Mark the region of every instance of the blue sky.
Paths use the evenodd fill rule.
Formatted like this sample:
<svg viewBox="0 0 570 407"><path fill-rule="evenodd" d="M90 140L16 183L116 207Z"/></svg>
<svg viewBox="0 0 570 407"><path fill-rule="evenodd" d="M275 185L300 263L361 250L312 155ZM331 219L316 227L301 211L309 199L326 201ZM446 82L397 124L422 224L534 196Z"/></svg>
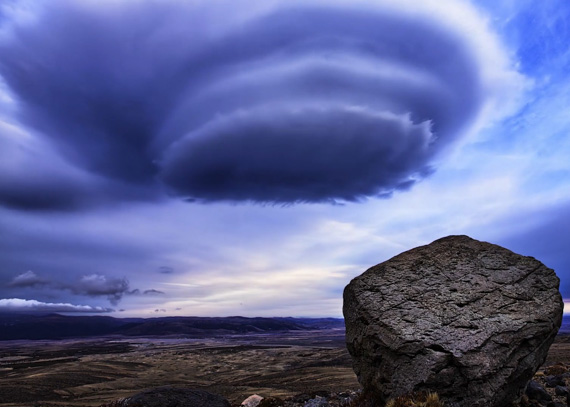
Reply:
<svg viewBox="0 0 570 407"><path fill-rule="evenodd" d="M559 274L563 297L570 297L570 187L570 81L570 6L564 1L254 1L63 1L0 1L0 311L28 310L105 313L117 316L194 315L297 316L341 316L343 287L357 274L401 252L451 234L466 234L537 258Z"/></svg>

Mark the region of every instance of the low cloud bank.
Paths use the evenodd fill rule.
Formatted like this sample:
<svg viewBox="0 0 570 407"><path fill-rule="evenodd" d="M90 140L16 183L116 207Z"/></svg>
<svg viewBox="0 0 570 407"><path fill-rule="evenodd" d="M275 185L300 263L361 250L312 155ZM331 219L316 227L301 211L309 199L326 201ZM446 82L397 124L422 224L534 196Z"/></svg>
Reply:
<svg viewBox="0 0 570 407"><path fill-rule="evenodd" d="M76 305L68 303L48 303L35 300L31 300L16 298L11 298L9 299L0 299L0 312L66 312L89 313L104 313L113 312L114 310L110 308L96 307L85 305Z"/></svg>

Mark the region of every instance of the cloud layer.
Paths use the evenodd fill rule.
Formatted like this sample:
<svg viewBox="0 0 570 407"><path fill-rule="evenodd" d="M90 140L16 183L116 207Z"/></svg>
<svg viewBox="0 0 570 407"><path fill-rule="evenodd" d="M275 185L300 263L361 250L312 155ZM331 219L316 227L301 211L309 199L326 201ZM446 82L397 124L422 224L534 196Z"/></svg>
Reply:
<svg viewBox="0 0 570 407"><path fill-rule="evenodd" d="M103 313L112 312L112 309L96 306L96 307L85 305L75 305L68 303L47 303L34 300L30 300L15 298L8 299L0 299L0 312L63 312L67 313L72 312Z"/></svg>
<svg viewBox="0 0 570 407"><path fill-rule="evenodd" d="M83 275L78 280L72 281L71 277L64 282L42 277L32 271L27 271L14 277L7 285L12 288L36 288L46 290L63 291L67 291L76 295L92 297L106 297L112 305L117 305L124 295L137 294L140 290L136 289L131 291L128 282L126 278L109 277L104 275L98 274ZM155 293L154 289L145 291L145 295L148 291L151 293Z"/></svg>
<svg viewBox="0 0 570 407"><path fill-rule="evenodd" d="M31 130L57 159L36 159L46 148L7 137L8 129L0 130L0 141L22 152L20 161L7 169L16 175L0 179L0 199L5 205L25 209L68 209L108 199L148 199L168 194L205 201L246 201L278 203L352 201L371 196L389 196L393 191L407 188L433 171L434 158L461 134L493 96L489 90L490 70L508 72L505 61L495 57L498 45L487 39L485 58L467 30L455 27L444 20L449 17L423 6L394 8L390 1L368 6L357 2L249 2L238 6L228 1L202 3L144 2L103 3L65 1L46 7L32 2L33 20L14 13L0 35L0 76L17 102L17 121ZM451 8L472 19L475 12L467 6ZM474 30L485 31L482 24Z"/></svg>
<svg viewBox="0 0 570 407"><path fill-rule="evenodd" d="M20 310L32 299L43 304L80 304L105 309L120 298L121 316L191 315L341 316L342 289L352 277L398 253L450 234L467 234L537 258L560 273L562 295L570 295L568 243L570 124L565 106L570 106L569 55L568 51L570 4L565 0L546 2L492 2L485 0L204 0L174 1L152 0L0 0L0 299L20 299ZM356 205L235 205L219 201L280 203L351 201L413 187L406 192ZM518 69L535 84L524 93L517 92L523 84ZM516 94L522 95L518 113L509 102ZM209 204L191 206L183 200L200 200Z"/></svg>
<svg viewBox="0 0 570 407"><path fill-rule="evenodd" d="M113 306L118 304L124 294L128 292L129 288L129 282L123 278L109 278L103 275L95 274L83 276L78 282L69 288L75 293L90 296L106 296Z"/></svg>
<svg viewBox="0 0 570 407"><path fill-rule="evenodd" d="M432 135L429 123L415 124L408 118L385 113L379 114L367 110L343 107L313 108L274 112L256 111L238 114L212 124L177 143L166 153L161 178L176 191L207 200L250 200L268 202L322 201L331 199L354 200L360 197L388 193L395 189L405 189L416 179L430 172L427 162Z"/></svg>
<svg viewBox="0 0 570 407"><path fill-rule="evenodd" d="M40 277L33 271L30 270L17 276L12 279L8 285L11 287L31 287L42 286L48 284L48 281Z"/></svg>

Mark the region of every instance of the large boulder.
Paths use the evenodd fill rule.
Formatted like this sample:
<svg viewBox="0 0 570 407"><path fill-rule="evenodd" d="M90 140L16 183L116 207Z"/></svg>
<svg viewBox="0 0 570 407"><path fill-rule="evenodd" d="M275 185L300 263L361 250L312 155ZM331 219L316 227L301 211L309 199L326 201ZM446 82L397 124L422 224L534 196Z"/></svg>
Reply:
<svg viewBox="0 0 570 407"><path fill-rule="evenodd" d="M352 356L355 371L365 390L384 400L408 393L430 391L437 392L448 407L505 407L520 396L529 380L544 361L562 321L563 303L558 289L559 281L554 271L533 258L519 255L499 246L474 240L466 236L450 236L411 250L371 268L351 281L344 291L344 307L347 347Z"/></svg>

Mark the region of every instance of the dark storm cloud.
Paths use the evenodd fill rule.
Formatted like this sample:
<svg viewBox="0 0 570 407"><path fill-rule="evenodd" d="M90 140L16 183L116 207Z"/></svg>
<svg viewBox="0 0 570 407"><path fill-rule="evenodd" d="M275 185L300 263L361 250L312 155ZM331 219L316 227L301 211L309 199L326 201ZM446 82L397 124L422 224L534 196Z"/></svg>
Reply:
<svg viewBox="0 0 570 407"><path fill-rule="evenodd" d="M73 292L77 294L91 296L95 297L100 296L105 296L113 305L117 305L118 303L125 294L129 293L129 282L123 278L111 278L103 275L95 274L83 276L77 283L69 287Z"/></svg>
<svg viewBox="0 0 570 407"><path fill-rule="evenodd" d="M62 208L69 209L77 205L88 193L90 183L92 188L97 188L94 182L89 183L76 169L64 163L54 154L50 152L49 144L44 142L32 139L24 132L16 127L3 122L0 116L0 198L3 204L9 207L28 209L36 209L43 208L47 209Z"/></svg>
<svg viewBox="0 0 570 407"><path fill-rule="evenodd" d="M3 121L0 116L0 202L8 207L27 210L69 210L81 207L94 206L108 200L109 195L117 199L127 200L152 198L153 193L142 187L138 187L119 180L108 179L73 166L60 157L47 142Z"/></svg>
<svg viewBox="0 0 570 407"><path fill-rule="evenodd" d="M379 114L359 109L333 107L326 109L309 108L302 110L282 112L269 118L259 111L239 115L214 124L178 143L166 154L163 179L178 191L194 194L208 200L255 200L269 202L322 201L331 197L350 201L358 197L373 195L395 189L406 188L411 176L419 178L429 170L424 162L431 140L430 126L426 123L416 125L399 117ZM381 137L385 134L398 135L394 139Z"/></svg>
<svg viewBox="0 0 570 407"><path fill-rule="evenodd" d="M81 295L91 297L106 297L112 305L117 305L124 295L134 295L141 294L139 289L130 290L128 281L124 278L116 278L98 274L85 275L73 282L65 281L60 281L57 279L48 279L41 276L32 271L27 271L16 276L9 281L7 286L13 288L34 288L52 291L69 291L77 295ZM163 293L155 290L146 290L143 294Z"/></svg>
<svg viewBox="0 0 570 407"><path fill-rule="evenodd" d="M230 2L196 5L168 2L125 2L121 4L64 1L36 6L37 20L27 24L15 24L0 44L0 74L18 101L21 122L36 129L68 165L99 180L125 185L159 195L164 187L173 195L205 201L228 200L284 203L356 200L368 196L388 196L393 190L404 189L430 173L433 158L459 135L459 131L476 115L485 100L478 62L463 36L424 17L377 6L306 4L281 3L260 11L259 2L236 6ZM81 189L100 188L91 178L69 180L69 186L49 174L29 188L22 180L10 188L0 186L0 201L24 209L78 207L91 200ZM17 176L23 180L35 172L32 159L28 167L20 165ZM102 188L109 199L123 199L116 188Z"/></svg>

